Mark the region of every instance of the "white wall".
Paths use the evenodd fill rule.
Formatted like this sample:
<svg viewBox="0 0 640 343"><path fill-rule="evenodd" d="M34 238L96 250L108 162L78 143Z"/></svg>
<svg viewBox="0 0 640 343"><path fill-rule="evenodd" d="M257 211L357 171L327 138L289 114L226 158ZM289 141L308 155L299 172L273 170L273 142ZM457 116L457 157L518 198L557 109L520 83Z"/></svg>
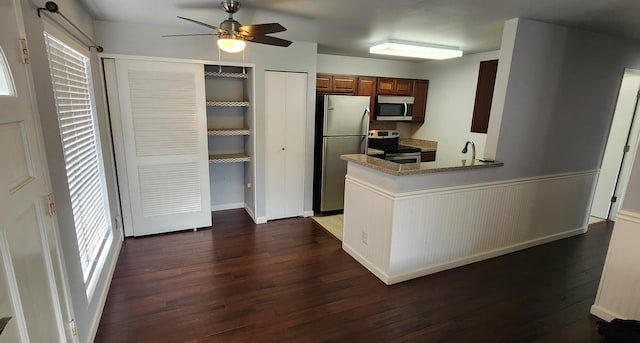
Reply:
<svg viewBox="0 0 640 343"><path fill-rule="evenodd" d="M426 110L425 123L420 125L402 123L397 126L402 136L437 141L437 160L458 159L470 158L470 152L465 155L461 151L466 141L470 140L475 143L477 158L482 158L486 134L470 132L480 61L498 59L498 51L468 55L460 58L448 60L424 62L418 65L417 78L429 79L429 85Z"/></svg>
<svg viewBox="0 0 640 343"><path fill-rule="evenodd" d="M309 73L308 90L306 146L305 177L305 211L312 211L313 158L313 131L314 127L316 58L317 43L295 42L290 47L284 48L248 43L243 62L255 64L255 96L256 120L255 137L256 149L255 154L256 172L255 189L256 199L251 199L252 191L245 192L245 201L250 209L254 209L256 218L259 222L265 219L265 184L264 173L265 169L264 150L265 135L264 130L264 70L300 72ZM217 61L219 60L214 37L207 36L172 38L162 38L162 34L190 33L182 28L125 23L95 21L95 28L97 39L104 47L105 53L131 55ZM221 61L242 63L242 55L223 54Z"/></svg>
<svg viewBox="0 0 640 343"><path fill-rule="evenodd" d="M416 62L386 60L382 59L367 58L318 54L317 59L317 72L322 73L344 74L353 75L390 77L407 78L416 78L415 72L417 66Z"/></svg>

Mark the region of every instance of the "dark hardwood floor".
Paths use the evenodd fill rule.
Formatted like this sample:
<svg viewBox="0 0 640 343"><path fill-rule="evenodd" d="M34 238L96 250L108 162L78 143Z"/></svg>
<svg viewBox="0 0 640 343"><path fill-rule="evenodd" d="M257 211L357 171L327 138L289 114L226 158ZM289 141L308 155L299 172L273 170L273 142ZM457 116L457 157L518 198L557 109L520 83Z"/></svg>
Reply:
<svg viewBox="0 0 640 343"><path fill-rule="evenodd" d="M340 242L308 218L296 218L255 225L243 210L215 212L213 229L125 239L95 342L602 342L595 329L596 318L588 313L594 301L610 237L612 223L592 224L587 234L574 237L387 287L342 250Z"/></svg>

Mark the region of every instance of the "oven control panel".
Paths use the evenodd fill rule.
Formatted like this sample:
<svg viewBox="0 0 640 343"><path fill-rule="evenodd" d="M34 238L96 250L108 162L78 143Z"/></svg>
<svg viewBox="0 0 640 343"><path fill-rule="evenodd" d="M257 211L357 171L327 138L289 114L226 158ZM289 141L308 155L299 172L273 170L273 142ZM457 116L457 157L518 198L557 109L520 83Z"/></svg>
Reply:
<svg viewBox="0 0 640 343"><path fill-rule="evenodd" d="M369 138L378 139L380 139L399 138L399 132L396 130L370 130L369 133Z"/></svg>

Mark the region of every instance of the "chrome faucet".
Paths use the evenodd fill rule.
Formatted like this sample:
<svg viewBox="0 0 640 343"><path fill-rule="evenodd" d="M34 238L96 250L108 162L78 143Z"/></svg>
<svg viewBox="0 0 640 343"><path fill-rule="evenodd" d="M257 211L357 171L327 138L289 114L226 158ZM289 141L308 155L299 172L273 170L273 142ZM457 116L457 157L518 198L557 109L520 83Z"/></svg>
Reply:
<svg viewBox="0 0 640 343"><path fill-rule="evenodd" d="M476 154L475 145L473 141L467 141L465 144L465 145L461 152L466 154L467 153L469 144L471 144L472 152L472 160L475 160L476 158Z"/></svg>

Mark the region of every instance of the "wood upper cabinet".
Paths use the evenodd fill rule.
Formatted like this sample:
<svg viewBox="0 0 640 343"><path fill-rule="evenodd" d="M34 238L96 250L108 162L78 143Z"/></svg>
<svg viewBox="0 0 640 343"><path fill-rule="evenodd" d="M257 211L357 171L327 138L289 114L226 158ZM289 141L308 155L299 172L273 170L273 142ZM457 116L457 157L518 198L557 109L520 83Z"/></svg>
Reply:
<svg viewBox="0 0 640 343"><path fill-rule="evenodd" d="M377 94L386 95L402 95L409 96L413 95L414 80L410 79L388 78L377 78Z"/></svg>
<svg viewBox="0 0 640 343"><path fill-rule="evenodd" d="M498 64L498 60L489 60L480 62L476 94L473 112L471 128L470 132L487 133L491 107Z"/></svg>
<svg viewBox="0 0 640 343"><path fill-rule="evenodd" d="M412 96L414 97L413 113L411 122L418 123L424 123L428 86L429 80L422 80L368 76L345 75L318 73L316 76L316 92L319 94L342 94L347 95L370 96L370 108L371 122L375 117L376 96L381 95Z"/></svg>
<svg viewBox="0 0 640 343"><path fill-rule="evenodd" d="M371 96L370 103L370 121L373 121L374 117L375 104L376 92L376 77L368 76L358 76L357 81L357 88L356 95L363 96Z"/></svg>
<svg viewBox="0 0 640 343"><path fill-rule="evenodd" d="M326 74L318 73L316 76L316 93L329 93L352 94L356 94L356 88L357 76L351 75L344 75Z"/></svg>
<svg viewBox="0 0 640 343"><path fill-rule="evenodd" d="M428 91L428 80L415 80L415 85L413 89L414 103L412 114L412 118L411 122L419 123L423 123L425 119L426 104Z"/></svg>
<svg viewBox="0 0 640 343"><path fill-rule="evenodd" d="M333 79L332 75L324 74L317 74L316 77L316 92L319 93L327 93L331 92L332 88L332 79Z"/></svg>

